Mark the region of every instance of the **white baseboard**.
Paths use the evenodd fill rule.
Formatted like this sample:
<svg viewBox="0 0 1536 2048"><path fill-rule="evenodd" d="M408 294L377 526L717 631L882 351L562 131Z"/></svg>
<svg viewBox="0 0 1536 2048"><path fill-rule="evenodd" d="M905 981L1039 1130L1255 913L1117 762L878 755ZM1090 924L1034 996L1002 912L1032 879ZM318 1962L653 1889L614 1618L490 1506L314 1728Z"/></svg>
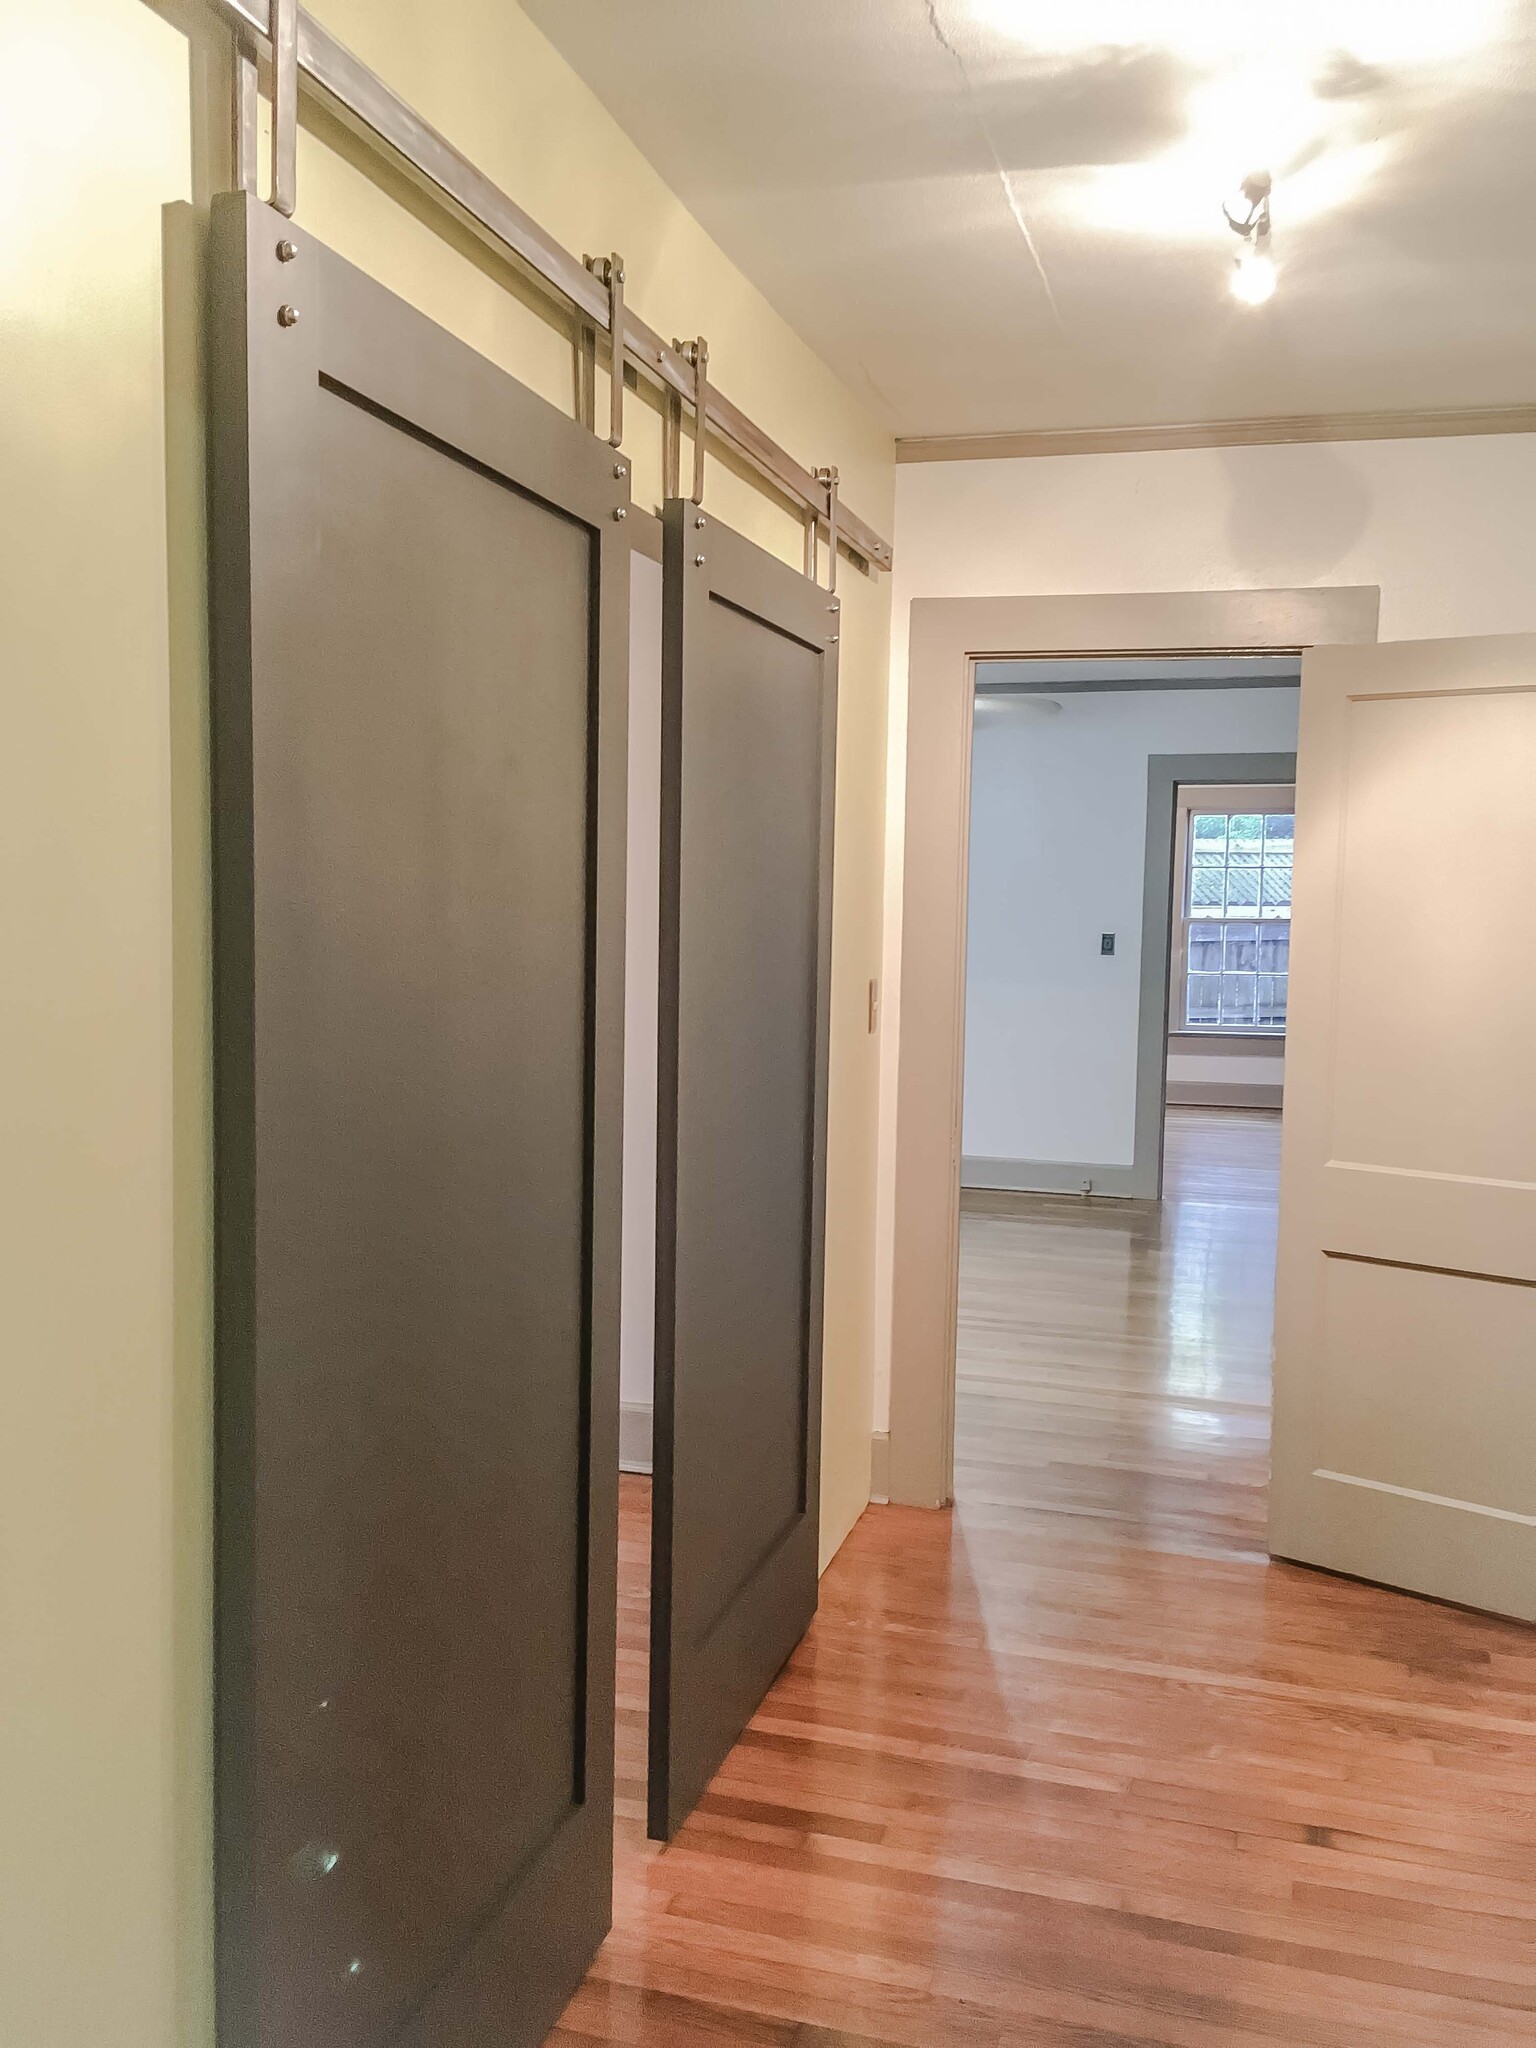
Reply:
<svg viewBox="0 0 1536 2048"><path fill-rule="evenodd" d="M651 1403L620 1402L619 1467L621 1471L649 1475L653 1468L653 1407Z"/></svg>
<svg viewBox="0 0 1536 2048"><path fill-rule="evenodd" d="M874 1503L889 1504L889 1474L890 1440L889 1431L873 1433L871 1443L870 1499Z"/></svg>
<svg viewBox="0 0 1536 2048"><path fill-rule="evenodd" d="M1206 1081L1186 1082L1169 1081L1165 1100L1170 1106L1221 1107L1237 1107L1279 1109L1283 1106L1283 1083Z"/></svg>
<svg viewBox="0 0 1536 2048"><path fill-rule="evenodd" d="M1156 1194L1155 1184L1145 1184L1145 1175L1134 1165L1019 1160L1006 1158L966 1155L962 1161L962 1190L1102 1196L1132 1199L1150 1199Z"/></svg>

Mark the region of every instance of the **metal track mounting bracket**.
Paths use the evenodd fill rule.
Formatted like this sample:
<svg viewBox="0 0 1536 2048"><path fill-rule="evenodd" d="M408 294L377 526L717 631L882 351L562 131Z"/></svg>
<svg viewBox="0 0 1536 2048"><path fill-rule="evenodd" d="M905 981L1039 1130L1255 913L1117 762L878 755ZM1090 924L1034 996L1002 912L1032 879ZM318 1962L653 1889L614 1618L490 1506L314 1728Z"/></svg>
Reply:
<svg viewBox="0 0 1536 2048"><path fill-rule="evenodd" d="M690 365L693 372L693 401L695 417L692 502L702 505L704 492L705 453L707 434L709 349L707 341L702 336L690 343L674 340L674 346Z"/></svg>
<svg viewBox="0 0 1536 2048"><path fill-rule="evenodd" d="M606 257L584 257L585 265L607 288L609 299L610 369L609 444L618 450L623 444L626 352L625 343L624 259L616 252Z"/></svg>
<svg viewBox="0 0 1536 2048"><path fill-rule="evenodd" d="M835 594L837 586L838 517L839 513L839 472L836 466L822 466L815 471L816 480L825 487L827 505L826 514L828 529L828 591Z"/></svg>

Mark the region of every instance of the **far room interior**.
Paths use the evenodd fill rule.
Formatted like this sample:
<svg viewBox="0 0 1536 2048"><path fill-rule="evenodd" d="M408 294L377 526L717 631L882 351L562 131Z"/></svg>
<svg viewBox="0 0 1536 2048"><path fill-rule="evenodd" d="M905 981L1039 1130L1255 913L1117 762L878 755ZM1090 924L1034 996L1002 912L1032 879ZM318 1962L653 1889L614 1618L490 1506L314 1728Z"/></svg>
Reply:
<svg viewBox="0 0 1536 2048"><path fill-rule="evenodd" d="M1299 652L1176 657L977 660L971 761L955 1469L957 1497L1127 1524L1152 1541L1204 1531L1207 1547L1250 1557L1262 1550L1300 686Z"/></svg>

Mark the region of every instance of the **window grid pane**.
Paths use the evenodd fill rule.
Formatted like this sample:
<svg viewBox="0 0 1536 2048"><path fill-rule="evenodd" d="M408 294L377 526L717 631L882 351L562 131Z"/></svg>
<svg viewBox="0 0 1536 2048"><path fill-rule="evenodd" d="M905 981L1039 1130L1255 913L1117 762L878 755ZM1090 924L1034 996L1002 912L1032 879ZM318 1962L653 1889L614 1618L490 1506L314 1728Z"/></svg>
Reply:
<svg viewBox="0 0 1536 2048"><path fill-rule="evenodd" d="M1283 919L1290 916L1294 834L1294 813L1271 814L1193 812L1190 817L1188 880L1185 913Z"/></svg>
<svg viewBox="0 0 1536 2048"><path fill-rule="evenodd" d="M1255 1020L1257 976L1251 973L1224 973L1221 979L1221 999L1220 1022L1225 1025L1253 1027Z"/></svg>
<svg viewBox="0 0 1536 2048"><path fill-rule="evenodd" d="M1227 869L1227 914L1253 914L1259 906L1261 890L1261 867L1256 863L1233 861Z"/></svg>
<svg viewBox="0 0 1536 2048"><path fill-rule="evenodd" d="M1286 1023L1295 813L1194 812L1189 827L1184 1021L1187 1027L1283 1031Z"/></svg>

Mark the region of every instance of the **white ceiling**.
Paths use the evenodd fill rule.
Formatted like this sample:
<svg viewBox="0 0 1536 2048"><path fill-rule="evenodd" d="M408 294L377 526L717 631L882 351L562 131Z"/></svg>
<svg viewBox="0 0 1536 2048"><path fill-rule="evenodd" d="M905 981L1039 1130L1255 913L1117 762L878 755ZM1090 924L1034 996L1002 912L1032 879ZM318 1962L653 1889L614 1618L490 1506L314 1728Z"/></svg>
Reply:
<svg viewBox="0 0 1536 2048"><path fill-rule="evenodd" d="M905 436L1522 404L1536 399L1536 0L1071 0L522 0L707 229L812 345ZM1261 164L1272 169L1277 294L1260 308L1238 305L1228 289L1235 246L1220 205Z"/></svg>

